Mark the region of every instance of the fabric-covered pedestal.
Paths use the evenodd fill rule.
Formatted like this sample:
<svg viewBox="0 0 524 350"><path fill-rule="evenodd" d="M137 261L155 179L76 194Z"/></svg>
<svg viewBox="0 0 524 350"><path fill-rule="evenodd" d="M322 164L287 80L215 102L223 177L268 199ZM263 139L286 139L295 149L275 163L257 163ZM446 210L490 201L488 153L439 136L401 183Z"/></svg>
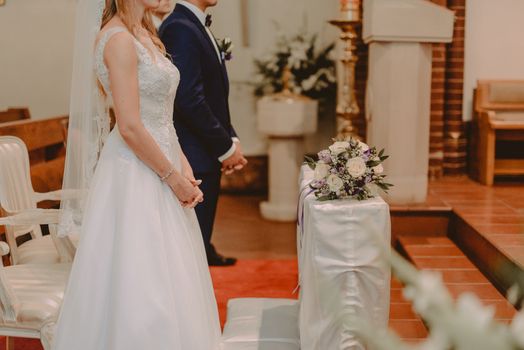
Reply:
<svg viewBox="0 0 524 350"><path fill-rule="evenodd" d="M312 176L312 171L304 166L301 171L301 192L297 243L299 252L300 296L299 324L301 343L301 350L323 350L334 349L341 350L366 349L356 338L348 321L352 316L358 321L367 321L375 328L387 327L389 315L390 287L390 268L382 258L383 254L389 254L391 233L389 207L380 197L364 201L348 200L339 200L323 202L317 201L308 186Z"/></svg>

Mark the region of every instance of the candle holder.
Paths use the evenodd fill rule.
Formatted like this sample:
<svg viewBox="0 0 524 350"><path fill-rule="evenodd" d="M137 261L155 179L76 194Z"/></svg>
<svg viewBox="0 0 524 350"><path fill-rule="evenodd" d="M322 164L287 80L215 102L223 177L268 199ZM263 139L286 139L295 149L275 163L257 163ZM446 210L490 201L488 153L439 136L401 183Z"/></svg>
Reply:
<svg viewBox="0 0 524 350"><path fill-rule="evenodd" d="M357 31L361 24L360 7L360 0L340 0L341 9L339 18L329 21L329 23L339 28L341 32L339 39L341 48L337 62L337 103L336 112L337 138L346 138L351 137L359 139L359 131L354 121L359 117L360 109L357 102L355 87L355 69L358 58L356 53Z"/></svg>

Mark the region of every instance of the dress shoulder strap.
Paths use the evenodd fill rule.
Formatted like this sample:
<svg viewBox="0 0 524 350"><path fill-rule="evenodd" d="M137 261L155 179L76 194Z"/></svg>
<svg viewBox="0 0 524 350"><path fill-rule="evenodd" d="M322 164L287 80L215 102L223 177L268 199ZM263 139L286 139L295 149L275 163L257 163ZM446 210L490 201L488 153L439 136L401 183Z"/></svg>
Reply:
<svg viewBox="0 0 524 350"><path fill-rule="evenodd" d="M127 28L116 26L118 27L113 27L106 30L102 35L97 44L97 48L96 49L99 53L103 53L104 51L105 46L109 40L110 40L113 35L122 32L128 32Z"/></svg>

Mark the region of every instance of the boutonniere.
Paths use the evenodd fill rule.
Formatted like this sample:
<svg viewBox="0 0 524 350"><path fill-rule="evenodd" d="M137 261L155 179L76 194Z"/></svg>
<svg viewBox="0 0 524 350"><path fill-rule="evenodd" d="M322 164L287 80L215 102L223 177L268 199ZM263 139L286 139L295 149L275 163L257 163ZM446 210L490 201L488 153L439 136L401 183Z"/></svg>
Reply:
<svg viewBox="0 0 524 350"><path fill-rule="evenodd" d="M219 49L221 54L222 60L228 61L232 59L232 50L234 46L231 39L227 36L226 38L219 40Z"/></svg>

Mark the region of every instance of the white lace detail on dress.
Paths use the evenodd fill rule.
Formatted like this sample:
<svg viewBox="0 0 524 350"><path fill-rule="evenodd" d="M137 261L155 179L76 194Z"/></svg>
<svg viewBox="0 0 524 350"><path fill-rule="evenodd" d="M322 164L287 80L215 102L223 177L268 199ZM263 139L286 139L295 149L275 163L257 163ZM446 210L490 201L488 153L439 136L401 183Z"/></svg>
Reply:
<svg viewBox="0 0 524 350"><path fill-rule="evenodd" d="M180 77L179 72L173 64L157 50L151 52L142 45L138 40L134 39L138 60L138 76L140 100L140 111L142 122L167 157L174 162L176 157L173 152L178 152L178 140L172 121L174 102ZM112 98L109 81L109 73L104 61L104 50L107 43L114 34L128 31L123 27L115 27L107 30L100 39L95 51L95 70L99 80L111 102ZM127 147L120 152L126 158L134 158L134 153Z"/></svg>

